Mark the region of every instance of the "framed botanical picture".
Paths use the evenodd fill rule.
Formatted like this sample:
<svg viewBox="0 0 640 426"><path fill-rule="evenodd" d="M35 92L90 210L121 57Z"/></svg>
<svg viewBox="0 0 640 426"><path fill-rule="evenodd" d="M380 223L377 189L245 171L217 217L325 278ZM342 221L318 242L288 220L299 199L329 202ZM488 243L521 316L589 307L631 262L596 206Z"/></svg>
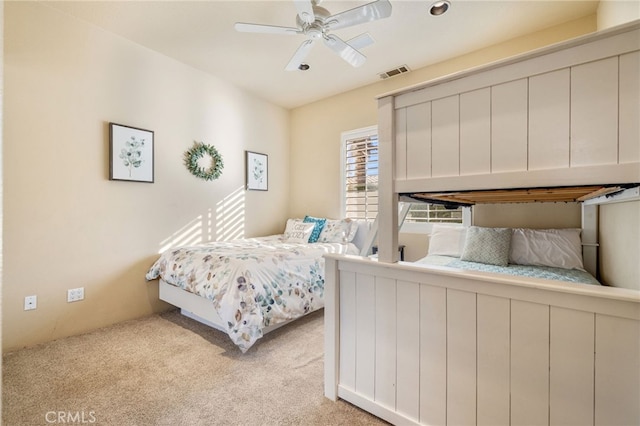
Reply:
<svg viewBox="0 0 640 426"><path fill-rule="evenodd" d="M268 191L268 156L264 154L246 151L246 182L248 190L257 190Z"/></svg>
<svg viewBox="0 0 640 426"><path fill-rule="evenodd" d="M117 180L143 182L154 183L154 132L152 131L113 123L109 123L110 151L110 180Z"/></svg>

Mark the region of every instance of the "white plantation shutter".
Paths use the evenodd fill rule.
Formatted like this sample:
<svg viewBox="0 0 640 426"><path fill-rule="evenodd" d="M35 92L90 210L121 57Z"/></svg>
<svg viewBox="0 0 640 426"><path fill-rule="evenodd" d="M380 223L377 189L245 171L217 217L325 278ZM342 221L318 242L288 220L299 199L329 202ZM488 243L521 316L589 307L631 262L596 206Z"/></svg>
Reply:
<svg viewBox="0 0 640 426"><path fill-rule="evenodd" d="M378 141L377 134L371 134L363 137L354 137L345 139L345 162L344 166L345 180L345 211L346 217L359 220L374 220L378 211Z"/></svg>

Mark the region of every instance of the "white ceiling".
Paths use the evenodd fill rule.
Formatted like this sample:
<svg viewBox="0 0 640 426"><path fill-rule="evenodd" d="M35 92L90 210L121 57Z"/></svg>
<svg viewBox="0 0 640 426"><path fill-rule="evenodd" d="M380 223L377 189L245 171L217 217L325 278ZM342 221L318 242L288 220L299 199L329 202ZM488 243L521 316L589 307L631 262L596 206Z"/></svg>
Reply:
<svg viewBox="0 0 640 426"><path fill-rule="evenodd" d="M404 64L416 69L529 33L596 13L598 1L568 0L552 1L534 0L451 0L451 9L444 15L435 18L428 13L430 0L391 0L393 10L390 18L337 30L332 33L346 40L367 31L377 42L361 51L367 56L366 64L355 69L318 42L305 61L311 66L310 70L289 72L283 69L297 48L306 38L302 35L273 35L235 32L233 25L237 21L291 27L295 27L296 9L292 0L232 1L95 1L46 1L53 7L230 82L262 98L287 108L292 108L378 81L380 73ZM353 1L323 0L320 5L334 14L365 4L371 0Z"/></svg>

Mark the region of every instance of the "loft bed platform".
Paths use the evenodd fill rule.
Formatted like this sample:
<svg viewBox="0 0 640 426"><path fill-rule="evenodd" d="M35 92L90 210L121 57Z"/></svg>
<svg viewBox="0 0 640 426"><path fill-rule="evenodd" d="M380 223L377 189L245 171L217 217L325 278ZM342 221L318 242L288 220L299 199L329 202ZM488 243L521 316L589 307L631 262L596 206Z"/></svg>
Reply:
<svg viewBox="0 0 640 426"><path fill-rule="evenodd" d="M524 188L513 188L493 190L479 190L432 192L423 192L404 194L400 194L400 200L405 201L417 201L454 207L461 206L471 206L479 204L523 203L538 202L581 202L604 196L615 194L625 189L640 186L640 183L632 183L628 184L572 186L566 187Z"/></svg>
<svg viewBox="0 0 640 426"><path fill-rule="evenodd" d="M640 126L640 20L634 22L378 97L379 168L378 260L351 256L327 256L325 266L325 397L334 400L340 397L394 424L412 425L453 424L640 424L640 290L587 285L450 268L398 262L398 202L405 199L468 205L523 202L580 202L582 206L582 253L587 271L596 276L598 249L611 236L598 231L599 209L626 202L636 219L640 200ZM621 234L638 227L638 223L617 223ZM630 279L640 281L640 269L631 269ZM620 266L638 268L637 258ZM627 239L639 245L635 235Z"/></svg>

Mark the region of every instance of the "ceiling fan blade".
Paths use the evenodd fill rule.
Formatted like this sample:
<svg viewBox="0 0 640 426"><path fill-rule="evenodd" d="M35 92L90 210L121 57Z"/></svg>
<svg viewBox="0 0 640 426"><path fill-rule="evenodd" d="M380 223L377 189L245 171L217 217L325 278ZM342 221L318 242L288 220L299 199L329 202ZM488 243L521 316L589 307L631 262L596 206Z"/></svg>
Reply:
<svg viewBox="0 0 640 426"><path fill-rule="evenodd" d="M342 28L389 17L391 14L392 6L389 0L379 0L333 15L327 18L325 22L329 29L333 30Z"/></svg>
<svg viewBox="0 0 640 426"><path fill-rule="evenodd" d="M312 24L315 20L315 15L313 10L313 6L311 0L294 0L294 3L298 11L298 15L303 23Z"/></svg>
<svg viewBox="0 0 640 426"><path fill-rule="evenodd" d="M373 38L367 33L363 33L347 41L346 43L355 49L358 50L369 46L375 42Z"/></svg>
<svg viewBox="0 0 640 426"><path fill-rule="evenodd" d="M325 38L325 44L333 51L337 54L343 59L354 67L358 67L364 64L366 60L365 56L357 50L336 36L334 35L327 35Z"/></svg>
<svg viewBox="0 0 640 426"><path fill-rule="evenodd" d="M296 51L291 59L285 68L286 71L293 71L298 70L301 64L307 56L314 44L315 40L309 39L302 43Z"/></svg>
<svg viewBox="0 0 640 426"><path fill-rule="evenodd" d="M273 34L294 35L302 33L298 28L289 27L285 27L266 25L259 24L245 23L237 22L234 26L235 30L239 32L264 33Z"/></svg>

